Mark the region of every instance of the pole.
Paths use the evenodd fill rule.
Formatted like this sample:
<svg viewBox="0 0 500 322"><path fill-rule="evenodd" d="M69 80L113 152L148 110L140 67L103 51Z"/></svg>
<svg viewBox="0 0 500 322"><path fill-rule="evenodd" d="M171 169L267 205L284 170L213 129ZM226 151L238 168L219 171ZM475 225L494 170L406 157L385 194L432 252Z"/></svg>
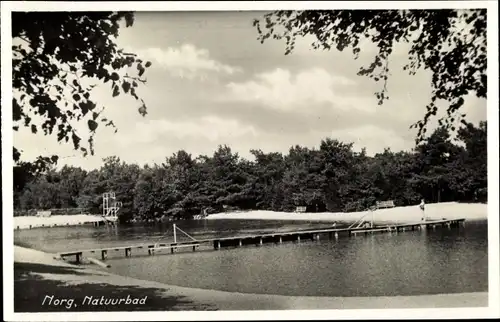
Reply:
<svg viewBox="0 0 500 322"><path fill-rule="evenodd" d="M373 228L374 215L374 211L372 208L371 210L371 228Z"/></svg>
<svg viewBox="0 0 500 322"><path fill-rule="evenodd" d="M176 243L176 224L173 224L173 231L174 239L174 243Z"/></svg>

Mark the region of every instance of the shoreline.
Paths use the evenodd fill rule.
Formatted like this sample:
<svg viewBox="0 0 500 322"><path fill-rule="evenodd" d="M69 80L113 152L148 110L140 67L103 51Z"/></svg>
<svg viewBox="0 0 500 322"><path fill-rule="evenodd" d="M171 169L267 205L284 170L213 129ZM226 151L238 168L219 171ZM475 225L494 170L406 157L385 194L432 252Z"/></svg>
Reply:
<svg viewBox="0 0 500 322"><path fill-rule="evenodd" d="M463 307L488 307L488 292L482 292L385 297L341 297L295 296L241 293L173 286L153 281L141 280L130 277L118 275L89 267L81 267L57 260L50 254L19 246L14 246L14 303L16 312L60 312L83 311L130 311L153 310L157 311L172 310L284 310L307 309L325 309L436 308ZM81 305L74 307L41 305L46 295L56 298L73 298L75 303L82 303L85 297L104 298L148 297L145 304L124 304L116 306L88 306Z"/></svg>
<svg viewBox="0 0 500 322"><path fill-rule="evenodd" d="M345 212L302 213L269 211L265 210L252 210L243 212L233 212L212 214L200 220L236 219L245 220L316 221L353 223L363 216L369 221L372 217L370 211L343 213ZM467 220L487 220L488 215L487 204L471 203L445 202L447 203L431 204L426 205L425 216L432 220L465 218ZM103 220L101 216L93 215L60 215L48 217L24 216L14 217L14 230L21 230L35 228L48 228L66 226L75 226L89 224ZM419 209L418 205L381 209L373 211L373 221L380 224L392 223L396 224L399 223L420 222L423 212Z"/></svg>
<svg viewBox="0 0 500 322"><path fill-rule="evenodd" d="M344 213L346 212L301 213L279 212L260 210L244 212L236 212L220 213L208 215L205 219L210 220L228 219L233 220L287 220L337 222L352 223L364 216L367 221L371 220L372 216L375 223L383 224L386 223L396 224L401 223L420 222L424 214L430 220L452 219L481 220L487 220L488 216L487 204L473 203L446 202L437 204L427 204L425 208L425 213L421 211L418 205L381 209L371 212L367 211Z"/></svg>
<svg viewBox="0 0 500 322"><path fill-rule="evenodd" d="M48 217L26 216L20 216L14 217L13 224L14 230L20 230L40 228L47 228L67 226L72 226L91 225L97 222L102 222L104 217L96 215L78 214L80 215L56 215Z"/></svg>

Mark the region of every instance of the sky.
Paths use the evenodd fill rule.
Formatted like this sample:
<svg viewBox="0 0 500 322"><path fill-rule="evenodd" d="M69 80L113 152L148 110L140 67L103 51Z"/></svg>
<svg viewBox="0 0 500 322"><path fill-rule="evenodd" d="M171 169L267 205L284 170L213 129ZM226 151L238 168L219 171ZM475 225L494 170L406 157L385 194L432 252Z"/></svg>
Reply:
<svg viewBox="0 0 500 322"><path fill-rule="evenodd" d="M408 59L408 44L398 44L390 59L391 74L387 86L390 99L379 107L374 93L380 89L381 84L356 74L360 67L371 63L377 50L372 44L364 42L359 59L355 60L351 52L315 51L310 47L311 39L300 39L292 55L284 55L285 45L283 41L269 40L262 44L257 39L257 31L252 25L253 19L262 17L265 13L257 11L232 12L136 12L134 26L121 29L116 43L128 52L133 52L153 64L146 72L147 84L137 89L137 94L145 100L149 114L144 118L138 113L139 103L129 96L112 97L109 85L98 87L93 94L98 103L106 107L105 115L114 121L118 129L116 135L111 128L100 127L95 137L95 155L84 157L68 143L59 144L54 136L31 133L27 127L14 133L14 146L23 151L22 158L30 161L40 155L59 154L60 165L67 164L90 169L101 167L104 157L115 156L128 163L151 164L164 162L165 158L180 150L184 150L193 155L211 155L219 145L227 145L242 157L251 159L250 149L286 153L292 145L318 147L322 139L330 138L353 144L356 151L364 147L371 156L388 148L395 151L408 151L415 146L416 130L409 128L411 124L423 118L430 95L430 74L423 70L412 76L401 69ZM486 118L486 100L468 96L463 112L467 114L467 121L477 124ZM435 121L429 129L435 128Z"/></svg>

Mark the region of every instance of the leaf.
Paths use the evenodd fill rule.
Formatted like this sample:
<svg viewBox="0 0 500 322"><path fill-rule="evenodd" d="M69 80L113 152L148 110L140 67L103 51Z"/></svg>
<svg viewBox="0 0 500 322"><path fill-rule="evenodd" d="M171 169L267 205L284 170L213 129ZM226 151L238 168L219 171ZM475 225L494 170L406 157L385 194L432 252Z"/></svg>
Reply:
<svg viewBox="0 0 500 322"><path fill-rule="evenodd" d="M140 62L137 66L138 72L139 72L138 75L141 76L142 76L145 71L145 70L141 63Z"/></svg>
<svg viewBox="0 0 500 322"><path fill-rule="evenodd" d="M74 101L78 102L80 99L81 98L79 94L75 93L72 97Z"/></svg>
<svg viewBox="0 0 500 322"><path fill-rule="evenodd" d="M122 87L125 93L128 93L129 90L131 86L132 85L128 82L124 81L122 84Z"/></svg>
<svg viewBox="0 0 500 322"><path fill-rule="evenodd" d="M75 78L73 81L73 85L76 87L78 87L79 84L77 80Z"/></svg>
<svg viewBox="0 0 500 322"><path fill-rule="evenodd" d="M89 107L88 109L89 105L88 102L80 102L77 107L81 110L83 116L85 116L89 111ZM76 106L75 104L74 106Z"/></svg>
<svg viewBox="0 0 500 322"><path fill-rule="evenodd" d="M120 94L118 86L115 85L113 88L113 95L111 96L115 97L119 95Z"/></svg>
<svg viewBox="0 0 500 322"><path fill-rule="evenodd" d="M149 61L148 60L145 64L145 67L148 68L153 64Z"/></svg>
<svg viewBox="0 0 500 322"><path fill-rule="evenodd" d="M31 132L35 134L37 133L37 127L33 124L31 124Z"/></svg>
<svg viewBox="0 0 500 322"><path fill-rule="evenodd" d="M96 105L93 101L87 101L87 106L90 111L93 111L91 110L95 109Z"/></svg>
<svg viewBox="0 0 500 322"><path fill-rule="evenodd" d="M78 149L79 145L81 140L79 136L77 136L75 132L72 132L72 140L74 147L75 150Z"/></svg>
<svg viewBox="0 0 500 322"><path fill-rule="evenodd" d="M147 110L145 105L141 105L143 106L139 107L138 111L140 115L144 116L147 115Z"/></svg>
<svg viewBox="0 0 500 322"><path fill-rule="evenodd" d="M90 130L90 131L94 132L97 128L98 127L98 123L93 120L88 120L88 126Z"/></svg>

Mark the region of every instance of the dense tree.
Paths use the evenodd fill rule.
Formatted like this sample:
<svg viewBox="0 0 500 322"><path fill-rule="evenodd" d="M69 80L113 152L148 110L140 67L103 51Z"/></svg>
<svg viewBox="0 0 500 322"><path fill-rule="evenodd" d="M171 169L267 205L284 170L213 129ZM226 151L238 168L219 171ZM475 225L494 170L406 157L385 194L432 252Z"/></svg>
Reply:
<svg viewBox="0 0 500 322"><path fill-rule="evenodd" d="M262 43L268 39L286 40L285 54L290 54L294 49L297 37L313 36L312 48L319 50L351 50L355 60L363 49L363 40L367 40L377 45L378 51L370 65L361 67L357 75L367 76L382 84L379 92L375 93L380 105L389 97L386 85L390 72L389 59L397 43L405 42L411 44L408 54L409 61L403 68L413 75L419 69L426 69L432 73L432 95L424 118L413 125L418 128L418 140L424 139L429 119L437 114L439 103L445 104L447 115L438 121L451 129L463 115L459 113L466 95L472 94L480 98L486 98L487 76L486 72L487 62L486 46L487 14L486 9L447 9L429 10L332 10L276 11L265 14L261 20L257 19L253 22L259 34L258 38Z"/></svg>
<svg viewBox="0 0 500 322"><path fill-rule="evenodd" d="M440 127L411 151L395 153L388 149L373 156L368 156L365 150L354 152L351 144L328 138L321 141L318 149L294 146L285 154L252 150L253 160L245 160L227 146L219 146L212 156L200 156L196 158L182 150L165 159L164 164L141 167L126 163L115 157L105 158L102 168L87 172L78 168L65 166L57 172L53 167L43 173L29 176L19 176L16 209L49 209L81 206L93 213L102 213L102 193L113 191L123 205L119 212L121 221L129 221L134 218L150 221L167 220L171 218L191 218L196 215L231 210L261 209L279 211L293 211L299 206L305 206L308 211L361 211L373 206L376 201L393 200L399 206L417 204L423 197L428 202L455 201L486 201L487 184L486 157L486 123L482 122L478 127L467 123L458 132L458 142L453 142L446 128Z"/></svg>

